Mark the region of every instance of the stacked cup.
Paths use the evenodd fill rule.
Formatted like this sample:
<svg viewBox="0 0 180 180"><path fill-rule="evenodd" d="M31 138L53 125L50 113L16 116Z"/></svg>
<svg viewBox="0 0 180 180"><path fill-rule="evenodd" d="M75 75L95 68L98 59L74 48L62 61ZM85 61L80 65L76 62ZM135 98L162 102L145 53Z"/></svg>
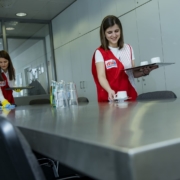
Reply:
<svg viewBox="0 0 180 180"><path fill-rule="evenodd" d="M76 86L75 83L71 82L70 82L68 83L67 84L67 96L68 104L71 106L78 105L78 101L77 96Z"/></svg>
<svg viewBox="0 0 180 180"><path fill-rule="evenodd" d="M57 107L61 107L64 108L68 106L67 100L66 89L66 85L64 81L62 80L58 83L57 94L57 100L58 104L57 102Z"/></svg>
<svg viewBox="0 0 180 180"><path fill-rule="evenodd" d="M51 86L50 97L51 103L53 107L59 107L64 108L70 106L78 105L78 103L76 87L75 83L71 82L70 82L66 84L65 81L61 80L62 81L58 82L52 80L51 82Z"/></svg>

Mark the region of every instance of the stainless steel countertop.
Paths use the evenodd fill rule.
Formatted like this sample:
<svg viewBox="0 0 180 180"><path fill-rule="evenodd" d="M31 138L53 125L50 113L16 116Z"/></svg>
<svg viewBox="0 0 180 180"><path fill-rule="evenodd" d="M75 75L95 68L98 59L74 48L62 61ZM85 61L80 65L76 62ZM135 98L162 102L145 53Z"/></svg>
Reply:
<svg viewBox="0 0 180 180"><path fill-rule="evenodd" d="M157 180L175 180L180 178L180 115L180 99L174 100L151 101L133 102L128 102L128 107L124 108L120 107L116 104L104 103L90 103L86 105L81 105L74 107L61 109L59 108L55 109L48 105L20 106L10 112L8 117L13 124L20 128L33 149L59 161L94 178L105 180Z"/></svg>

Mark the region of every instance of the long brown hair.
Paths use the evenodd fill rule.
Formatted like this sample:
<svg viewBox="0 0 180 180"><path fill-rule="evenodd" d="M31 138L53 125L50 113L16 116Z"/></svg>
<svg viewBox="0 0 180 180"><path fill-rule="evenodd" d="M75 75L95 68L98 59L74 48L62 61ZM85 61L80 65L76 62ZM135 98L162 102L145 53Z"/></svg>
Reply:
<svg viewBox="0 0 180 180"><path fill-rule="evenodd" d="M8 60L9 64L8 62L8 67L9 79L11 80L15 80L15 72L11 59L9 55L6 51L2 50L0 52L0 58L4 58L4 59Z"/></svg>
<svg viewBox="0 0 180 180"><path fill-rule="evenodd" d="M120 21L117 17L112 15L109 15L105 17L102 22L100 28L100 35L101 47L105 49L105 50L109 49L108 47L108 43L109 45L107 38L106 40L105 33L106 29L116 24L117 24L120 29L120 34L121 32L120 39L118 41L118 46L120 50L124 45L124 43L123 30L122 25Z"/></svg>
<svg viewBox="0 0 180 180"><path fill-rule="evenodd" d="M0 81L4 81L4 80L1 73L0 74ZM0 70L1 72L1 67Z"/></svg>

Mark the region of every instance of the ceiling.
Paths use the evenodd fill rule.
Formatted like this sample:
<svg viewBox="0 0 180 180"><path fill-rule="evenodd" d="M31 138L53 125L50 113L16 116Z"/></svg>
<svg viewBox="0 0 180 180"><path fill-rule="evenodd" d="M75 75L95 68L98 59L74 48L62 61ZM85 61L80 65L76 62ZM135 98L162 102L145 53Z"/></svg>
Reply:
<svg viewBox="0 0 180 180"><path fill-rule="evenodd" d="M13 19L15 18L19 19L38 20L51 20L65 9L74 2L77 0L0 0L0 17L3 18L9 18ZM22 12L28 13L27 14L27 16L23 17L17 17L15 13Z"/></svg>
<svg viewBox="0 0 180 180"><path fill-rule="evenodd" d="M15 29L10 31L6 29L6 34L8 45L8 52L12 54L21 46L23 45L23 46L24 50L32 45L38 41L37 39L46 37L49 33L49 28L47 24L47 22L49 22L69 6L74 2L77 0L0 0L0 21L4 19L4 22L5 28L10 27ZM2 37L1 26L0 29L0 49L3 49ZM15 14L20 12L24 12L28 15L24 17L19 17ZM25 41L30 38L35 40L28 40L29 44ZM23 52L23 50L21 47L21 52ZM25 46L22 44L28 44Z"/></svg>

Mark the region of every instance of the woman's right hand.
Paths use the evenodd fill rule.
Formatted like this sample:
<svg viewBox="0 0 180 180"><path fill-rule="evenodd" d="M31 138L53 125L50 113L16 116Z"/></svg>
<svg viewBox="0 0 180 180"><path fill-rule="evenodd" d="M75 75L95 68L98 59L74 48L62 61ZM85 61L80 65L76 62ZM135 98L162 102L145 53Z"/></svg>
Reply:
<svg viewBox="0 0 180 180"><path fill-rule="evenodd" d="M108 91L108 99L111 101L115 100L114 99L115 91L111 89Z"/></svg>
<svg viewBox="0 0 180 180"><path fill-rule="evenodd" d="M1 103L3 108L7 107L11 105L8 100L4 99Z"/></svg>
<svg viewBox="0 0 180 180"><path fill-rule="evenodd" d="M98 76L98 79L100 84L108 94L108 99L109 101L113 101L114 99L115 92L116 91L112 90L106 77L104 62L100 62L96 63L96 68Z"/></svg>

